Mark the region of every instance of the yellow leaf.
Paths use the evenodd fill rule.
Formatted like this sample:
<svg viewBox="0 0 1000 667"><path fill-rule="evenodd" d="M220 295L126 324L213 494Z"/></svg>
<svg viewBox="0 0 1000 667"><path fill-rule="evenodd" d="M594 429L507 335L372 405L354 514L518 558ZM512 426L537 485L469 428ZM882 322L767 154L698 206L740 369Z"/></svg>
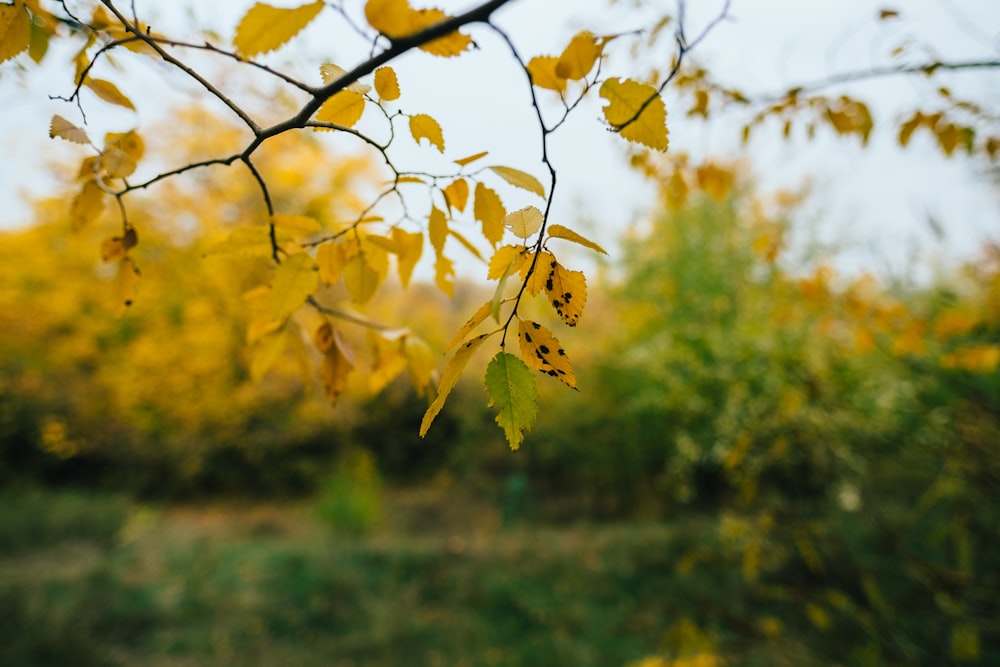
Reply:
<svg viewBox="0 0 1000 667"><path fill-rule="evenodd" d="M127 108L131 110L136 110L131 101L119 90L115 84L105 80L88 78L85 84L88 87L99 97L107 102Z"/></svg>
<svg viewBox="0 0 1000 667"><path fill-rule="evenodd" d="M322 229L320 223L312 217L303 215L291 215L279 214L271 217L270 223L277 228L287 230L302 235L309 235L319 233Z"/></svg>
<svg viewBox="0 0 1000 667"><path fill-rule="evenodd" d="M567 79L557 73L557 66L560 59L554 56L537 56L528 61L527 68L533 85L561 93L565 91L567 84Z"/></svg>
<svg viewBox="0 0 1000 667"><path fill-rule="evenodd" d="M537 270L549 269L545 282L545 290L552 306L567 325L574 326L578 323L587 299L586 279L582 272L568 270L553 260L548 267L543 266L540 261Z"/></svg>
<svg viewBox="0 0 1000 667"><path fill-rule="evenodd" d="M559 342L549 330L540 324L532 321L519 320L519 341L522 358L529 367L558 379L573 389L577 388L576 378L564 349Z"/></svg>
<svg viewBox="0 0 1000 667"><path fill-rule="evenodd" d="M100 160L100 166L111 178L123 178L133 173L138 162L144 154L144 142L135 130L123 133L106 133L104 147Z"/></svg>
<svg viewBox="0 0 1000 667"><path fill-rule="evenodd" d="M339 79L348 73L346 70L332 63L321 64L320 71L324 84L328 84ZM356 81L347 85L344 90L356 93L360 95L365 95L371 90L371 86Z"/></svg>
<svg viewBox="0 0 1000 667"><path fill-rule="evenodd" d="M253 382L260 382L277 360L286 347L287 337L285 330L281 330L262 337L254 346L251 353L250 366L250 375Z"/></svg>
<svg viewBox="0 0 1000 667"><path fill-rule="evenodd" d="M398 184L412 183L416 183L425 184L426 182L423 178L413 175L400 175L394 182Z"/></svg>
<svg viewBox="0 0 1000 667"><path fill-rule="evenodd" d="M76 126L71 122L59 115L54 115L50 123L50 128L49 137L53 138L57 137L78 144L86 144L90 143L90 139L84 130Z"/></svg>
<svg viewBox="0 0 1000 667"><path fill-rule="evenodd" d="M475 219L481 222L484 237L494 246L502 240L505 228L503 222L506 215L506 210L499 196L495 191L481 183L477 183L475 190L473 211Z"/></svg>
<svg viewBox="0 0 1000 667"><path fill-rule="evenodd" d="M460 166L465 166L486 156L489 152L484 151L453 161Z"/></svg>
<svg viewBox="0 0 1000 667"><path fill-rule="evenodd" d="M901 125L898 137L899 146L905 147L907 146L913 133L924 121L923 115L918 110L913 116Z"/></svg>
<svg viewBox="0 0 1000 667"><path fill-rule="evenodd" d="M349 128L354 126L362 116L366 101L363 95L349 90L343 90L336 93L326 100L318 110L315 117L317 121L330 123Z"/></svg>
<svg viewBox="0 0 1000 667"><path fill-rule="evenodd" d="M594 65L602 53L603 47L589 31L582 31L573 37L571 41L560 56L555 67L556 76L566 79L574 80L583 78L592 70Z"/></svg>
<svg viewBox="0 0 1000 667"><path fill-rule="evenodd" d="M131 258L126 256L119 261L119 267L114 284L117 306L116 316L120 318L134 302L137 297L138 287L141 273Z"/></svg>
<svg viewBox="0 0 1000 667"><path fill-rule="evenodd" d="M350 249L346 243L335 243L331 241L322 245L316 249L316 262L319 266L319 277L325 285L331 285L338 281L344 272L344 268L357 251L356 247Z"/></svg>
<svg viewBox="0 0 1000 667"><path fill-rule="evenodd" d="M406 0L367 0L365 7L365 17L371 27L390 38L402 37L413 31L413 17L414 11Z"/></svg>
<svg viewBox="0 0 1000 667"><path fill-rule="evenodd" d="M268 312L274 319L285 319L305 303L306 299L314 293L318 285L319 278L316 265L312 257L308 253L301 252L289 257L276 267L271 283L268 301Z"/></svg>
<svg viewBox="0 0 1000 667"><path fill-rule="evenodd" d="M115 178L124 178L130 175L134 172L137 165L135 160L125 152L114 147L104 149L100 157L100 168L108 177Z"/></svg>
<svg viewBox="0 0 1000 667"><path fill-rule="evenodd" d="M236 51L243 57L249 58L261 53L266 53L281 47L308 25L317 16L324 6L322 0L293 8L280 8L262 3L255 4L242 18L237 27L233 41Z"/></svg>
<svg viewBox="0 0 1000 667"><path fill-rule="evenodd" d="M419 144L421 139L425 138L441 152L444 152L445 147L442 129L435 119L428 115L424 114L418 114L410 117L410 131L415 141Z"/></svg>
<svg viewBox="0 0 1000 667"><path fill-rule="evenodd" d="M448 234L447 218L441 210L434 206L432 206L428 224L428 236L435 253L439 255L443 252L444 247Z"/></svg>
<svg viewBox="0 0 1000 667"><path fill-rule="evenodd" d="M16 4L0 4L0 64L28 49L31 37L31 21L25 8Z"/></svg>
<svg viewBox="0 0 1000 667"><path fill-rule="evenodd" d="M232 230L226 239L214 245L207 251L206 255L225 254L237 254L245 256L269 257L272 253L270 233L267 227L262 225L238 227Z"/></svg>
<svg viewBox="0 0 1000 667"><path fill-rule="evenodd" d="M73 228L79 228L93 221L100 215L104 208L104 198L106 194L95 180L91 179L85 182L81 190L72 200L70 208L70 218Z"/></svg>
<svg viewBox="0 0 1000 667"><path fill-rule="evenodd" d="M375 90L381 99L387 101L392 101L399 98L401 94L396 73L391 67L386 66L376 69L374 78Z"/></svg>
<svg viewBox="0 0 1000 667"><path fill-rule="evenodd" d="M396 242L398 250L397 255L397 267L400 280L404 288L408 286L415 267L422 255L423 247L423 234L418 232L410 233L395 227L392 231L392 238Z"/></svg>
<svg viewBox="0 0 1000 667"><path fill-rule="evenodd" d="M343 275L345 285L352 301L360 306L366 304L373 296L381 282L381 276L378 270L367 261L367 254L359 252L345 265Z"/></svg>
<svg viewBox="0 0 1000 667"><path fill-rule="evenodd" d="M466 237L456 230L449 230L449 235L454 238L474 256L481 261L485 261L482 255L479 251Z"/></svg>
<svg viewBox="0 0 1000 667"><path fill-rule="evenodd" d="M668 133L666 125L666 107L656 88L627 79L623 81L616 78L610 78L603 83L599 95L610 102L603 109L607 122L626 139L660 151L665 151L668 147Z"/></svg>
<svg viewBox="0 0 1000 667"><path fill-rule="evenodd" d="M461 328L446 348L446 350L450 350L460 343L491 314L492 303L488 301L478 308L466 323Z"/></svg>
<svg viewBox="0 0 1000 667"><path fill-rule="evenodd" d="M453 279L455 274L453 262L444 256L437 256L435 263L435 283L442 291L450 297L454 297L454 283Z"/></svg>
<svg viewBox="0 0 1000 667"><path fill-rule="evenodd" d="M407 360L403 353L403 337L395 332L376 332L369 329L367 336L372 355L372 367L368 377L369 391L375 395L386 387L390 382L407 368Z"/></svg>
<svg viewBox="0 0 1000 667"><path fill-rule="evenodd" d="M430 347L426 342L411 334L407 334L403 340L403 353L407 361L407 368L411 383L417 391L423 392L431 383L435 367L435 359Z"/></svg>
<svg viewBox="0 0 1000 667"><path fill-rule="evenodd" d="M492 166L488 168L513 186L524 189L528 191L536 194L540 197L545 198L545 191L543 186L539 180L533 176L520 170L504 166Z"/></svg>
<svg viewBox="0 0 1000 667"><path fill-rule="evenodd" d="M532 260L534 256L525 259L521 265L521 276L523 281L526 281L526 288L529 294L533 296L537 295L546 287L549 282L551 275L558 265L553 254L548 251L543 251L537 254L537 260L534 261L534 269L532 269ZM533 270L529 276L528 273L529 270Z"/></svg>
<svg viewBox="0 0 1000 667"><path fill-rule="evenodd" d="M493 332L484 334L465 342L454 354L447 364L442 374L437 390L436 396L423 417L420 429L420 437L425 436L433 421L442 408L448 396L454 387L475 351L491 336L497 332Z"/></svg>
<svg viewBox="0 0 1000 667"><path fill-rule="evenodd" d="M496 250L494 254L491 258L488 265L488 274L487 278L490 280L496 280L513 273L518 270L520 264L527 256L525 248L521 246L505 245Z"/></svg>
<svg viewBox="0 0 1000 667"><path fill-rule="evenodd" d="M371 26L381 33L391 38L404 37L446 20L449 16L439 9L428 9L414 10L406 0L368 0L365 6L365 16ZM473 43L470 37L456 31L421 46L418 48L434 55L449 57L459 55L470 47Z"/></svg>
<svg viewBox="0 0 1000 667"><path fill-rule="evenodd" d="M556 224L548 226L547 233L550 238L561 238L573 242L601 253L607 255L607 253L601 246L570 229L562 225Z"/></svg>
<svg viewBox="0 0 1000 667"><path fill-rule="evenodd" d="M451 183L442 191L449 207L461 212L464 211L468 201L469 193L469 187L467 181L463 178L458 178Z"/></svg>
<svg viewBox="0 0 1000 667"><path fill-rule="evenodd" d="M317 329L313 332L313 342L316 347L321 353L325 354L331 351L335 345L334 330L330 322L324 320Z"/></svg>
<svg viewBox="0 0 1000 667"><path fill-rule="evenodd" d="M129 249L136 246L138 242L138 238L134 228L129 228L124 235L120 237L116 236L103 241L101 247L101 256L103 261L107 262L121 259L126 256Z"/></svg>
<svg viewBox="0 0 1000 667"><path fill-rule="evenodd" d="M528 206L508 214L504 219L504 226L509 229L519 238L526 239L536 233L543 223L543 215L541 211L533 206Z"/></svg>
<svg viewBox="0 0 1000 667"><path fill-rule="evenodd" d="M333 329L328 350L324 353L320 373L330 404L335 405L339 397L346 388L348 376L354 367L352 356L343 341L338 330Z"/></svg>

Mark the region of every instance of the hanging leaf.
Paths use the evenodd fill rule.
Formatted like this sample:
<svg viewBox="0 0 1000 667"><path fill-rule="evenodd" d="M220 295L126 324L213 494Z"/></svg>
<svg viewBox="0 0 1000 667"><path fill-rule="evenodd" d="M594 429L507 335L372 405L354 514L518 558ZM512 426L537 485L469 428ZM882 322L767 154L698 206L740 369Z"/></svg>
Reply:
<svg viewBox="0 0 1000 667"><path fill-rule="evenodd" d="M237 27L233 41L236 51L245 59L280 48L313 21L323 8L324 3L320 0L293 8L279 8L263 3L257 3L243 16Z"/></svg>
<svg viewBox="0 0 1000 667"><path fill-rule="evenodd" d="M504 226L511 231L517 238L527 239L539 230L543 222L543 214L539 209L533 206L529 206L513 212L507 215L504 219Z"/></svg>
<svg viewBox="0 0 1000 667"><path fill-rule="evenodd" d="M482 223L483 236L495 247L503 238L505 228L503 222L506 215L506 210L499 196L495 191L481 183L477 183L475 190L473 212L475 219Z"/></svg>
<svg viewBox="0 0 1000 667"><path fill-rule="evenodd" d="M428 220L428 236L431 243L432 247L437 255L443 253L444 247L448 234L448 228L447 219L444 213L433 205Z"/></svg>
<svg viewBox="0 0 1000 667"><path fill-rule="evenodd" d="M354 367L352 355L342 339L339 330L331 328L328 345L321 364L320 374L330 405L336 405L339 397L347 387L347 381L350 373Z"/></svg>
<svg viewBox="0 0 1000 667"><path fill-rule="evenodd" d="M465 324L461 328L449 344L445 350L449 350L453 348L461 342L490 315L491 307L491 303L487 302L480 306Z"/></svg>
<svg viewBox="0 0 1000 667"><path fill-rule="evenodd" d="M500 351L486 368L485 384L489 397L489 406L499 408L496 421L504 431L511 450L517 450L523 440L524 431L531 428L535 423L538 411L537 400L538 396L535 378L528 366L519 358L506 352Z"/></svg>
<svg viewBox="0 0 1000 667"><path fill-rule="evenodd" d="M343 90L334 94L321 105L315 116L317 121L330 123L348 128L352 127L359 121L363 114L366 101L363 95L349 90Z"/></svg>
<svg viewBox="0 0 1000 667"><path fill-rule="evenodd" d="M504 166L492 166L488 168L513 186L524 189L535 194L545 199L545 191L543 186L539 180L533 176L520 170Z"/></svg>
<svg viewBox="0 0 1000 667"><path fill-rule="evenodd" d="M407 368L407 360L403 351L403 336L398 332L377 332L369 329L367 333L368 342L372 357L372 367L368 377L369 391L373 394L377 394Z"/></svg>
<svg viewBox="0 0 1000 667"><path fill-rule="evenodd" d="M486 156L489 152L484 151L453 161L460 166L465 166Z"/></svg>
<svg viewBox="0 0 1000 667"><path fill-rule="evenodd" d="M322 229L320 223L314 218L304 215L291 215L280 214L271 216L270 223L277 228L293 232L299 235L310 235L319 233Z"/></svg>
<svg viewBox="0 0 1000 667"><path fill-rule="evenodd" d="M327 242L318 247L316 253L316 261L318 265L320 278L325 285L332 285L340 279L347 264L356 251L356 246L348 247L347 243Z"/></svg>
<svg viewBox="0 0 1000 667"><path fill-rule="evenodd" d="M454 297L454 278L455 274L453 261L443 256L437 256L435 263L435 283L442 291L450 297Z"/></svg>
<svg viewBox="0 0 1000 667"><path fill-rule="evenodd" d="M587 31L582 31L573 37L571 41L560 56L555 66L555 75L564 79L575 80L584 78L593 68L595 64L602 54L603 44L596 39L593 34Z"/></svg>
<svg viewBox="0 0 1000 667"><path fill-rule="evenodd" d="M332 63L326 63L320 66L320 73L324 84L328 84L341 78L348 73L346 70ZM343 90L353 92L361 95L365 95L371 90L371 86L355 81L346 86Z"/></svg>
<svg viewBox="0 0 1000 667"><path fill-rule="evenodd" d="M31 20L25 8L16 4L0 4L0 64L16 56L29 48L31 36Z"/></svg>
<svg viewBox="0 0 1000 667"><path fill-rule="evenodd" d="M374 79L375 89L380 98L385 101L392 101L399 98L401 94L396 73L391 67L385 66L376 69Z"/></svg>
<svg viewBox="0 0 1000 667"><path fill-rule="evenodd" d="M547 285L549 281L550 275L557 265L555 258L550 251L544 250L537 254L537 259L534 263L534 268L532 271L532 262L526 260L521 265L521 274L522 280L526 281L526 290L533 296L538 295ZM529 270L531 270L531 274L527 275Z"/></svg>
<svg viewBox="0 0 1000 667"><path fill-rule="evenodd" d="M395 227L392 231L392 237L397 245L397 268L400 281L404 288L408 286L415 267L422 255L423 249L423 234L419 232L410 233Z"/></svg>
<svg viewBox="0 0 1000 667"><path fill-rule="evenodd" d="M582 272L567 270L553 259L549 264L549 272L545 281L545 290L552 306L567 325L576 327L587 299L586 279ZM540 261L537 271L543 268Z"/></svg>
<svg viewBox="0 0 1000 667"><path fill-rule="evenodd" d="M60 138L78 144L89 144L90 140L85 131L63 117L59 115L54 115L50 123L50 129L49 134L50 138Z"/></svg>
<svg viewBox="0 0 1000 667"><path fill-rule="evenodd" d="M627 79L623 81L617 78L610 78L603 83L600 90L600 96L610 102L603 109L606 120L620 135L626 139L660 151L666 151L668 147L668 133L666 123L666 109L664 103L657 90L652 86Z"/></svg>
<svg viewBox="0 0 1000 667"><path fill-rule="evenodd" d="M418 114L410 117L409 123L411 134L416 142L420 144L421 139L425 138L441 152L443 153L445 149L445 145L442 130L437 121L430 116L425 114Z"/></svg>
<svg viewBox="0 0 1000 667"><path fill-rule="evenodd" d="M235 254L251 257L269 257L272 253L272 247L269 229L262 225L240 226L232 230L226 239L214 245L205 253L206 255Z"/></svg>
<svg viewBox="0 0 1000 667"><path fill-rule="evenodd" d="M287 335L284 329L263 337L253 346L250 362L250 374L253 382L260 382L281 355L287 345Z"/></svg>
<svg viewBox="0 0 1000 667"><path fill-rule="evenodd" d="M346 265L343 272L344 283L353 302L359 305L364 305L373 297L379 286L382 278L379 271L369 262L369 253L360 252L354 255Z"/></svg>
<svg viewBox="0 0 1000 667"><path fill-rule="evenodd" d="M413 387L419 392L424 392L430 386L436 365L434 355L429 345L418 337L408 333L403 339L403 353L407 361L407 370Z"/></svg>
<svg viewBox="0 0 1000 667"><path fill-rule="evenodd" d="M466 237L456 230L451 229L448 233L452 237L456 239L468 252L481 261L485 261L482 255L479 251Z"/></svg>
<svg viewBox="0 0 1000 667"><path fill-rule="evenodd" d="M106 102L127 108L131 110L135 110L133 103L118 89L116 85L108 81L100 79L93 79L88 77L84 85L91 89L95 94Z"/></svg>
<svg viewBox="0 0 1000 667"><path fill-rule="evenodd" d="M92 179L85 182L80 191L72 200L70 208L70 220L73 228L78 229L98 218L104 209L104 199L106 194L96 181Z"/></svg>
<svg viewBox="0 0 1000 667"><path fill-rule="evenodd" d="M114 284L117 306L116 315L119 319L133 304L137 296L141 273L131 258L126 256L120 260L118 269Z"/></svg>
<svg viewBox="0 0 1000 667"><path fill-rule="evenodd" d="M490 280L496 280L505 275L509 275L516 272L521 263L527 256L526 249L522 246L505 245L499 248L495 251L488 264L488 273L487 278Z"/></svg>
<svg viewBox="0 0 1000 667"><path fill-rule="evenodd" d="M451 17L438 9L428 9L414 10L406 0L368 0L365 7L365 16L371 26L381 33L391 38L397 38L407 36L441 22ZM472 39L467 35L455 31L418 47L423 51L439 56L449 57L459 55L473 45Z"/></svg>
<svg viewBox="0 0 1000 667"><path fill-rule="evenodd" d="M459 347L446 365L437 388L436 396L424 415L420 428L420 437L425 436L433 421L439 413L475 351L479 349L486 340L497 332L483 334L466 342Z"/></svg>
<svg viewBox="0 0 1000 667"><path fill-rule="evenodd" d="M531 368L558 379L571 388L577 389L576 379L568 358L560 343L548 329L536 322L524 320L519 320L519 340L521 355L527 365Z"/></svg>
<svg viewBox="0 0 1000 667"><path fill-rule="evenodd" d="M557 56L536 56L529 61L527 65L528 72L531 76L532 84L538 87L555 91L561 93L566 90L567 82L567 78L559 75L557 72L557 66L560 60Z"/></svg>
<svg viewBox="0 0 1000 667"><path fill-rule="evenodd" d="M548 237L565 239L596 251L604 255L608 254L601 246L570 229L562 225L554 224L547 228Z"/></svg>
<svg viewBox="0 0 1000 667"><path fill-rule="evenodd" d="M467 181L463 178L458 178L448 185L442 192L449 207L460 212L464 211L468 201L469 193L469 187Z"/></svg>
<svg viewBox="0 0 1000 667"><path fill-rule="evenodd" d="M137 245L138 238L134 228L129 228L123 236L109 238L102 242L101 249L101 254L102 260L106 262L118 260L124 258L129 250Z"/></svg>
<svg viewBox="0 0 1000 667"><path fill-rule="evenodd" d="M308 253L300 252L289 257L275 268L270 287L268 302L269 314L276 319L283 319L288 317L304 304L307 298L314 293L318 285L319 278L316 265L313 259Z"/></svg>

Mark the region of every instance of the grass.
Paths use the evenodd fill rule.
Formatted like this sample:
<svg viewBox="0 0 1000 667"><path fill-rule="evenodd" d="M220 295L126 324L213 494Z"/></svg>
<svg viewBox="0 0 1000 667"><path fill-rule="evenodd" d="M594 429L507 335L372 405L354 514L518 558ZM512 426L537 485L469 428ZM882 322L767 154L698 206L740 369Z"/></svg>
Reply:
<svg viewBox="0 0 1000 667"><path fill-rule="evenodd" d="M158 510L133 508L109 541L106 524L95 521L92 534L61 541L51 534L0 559L0 664L33 665L436 665L477 666L624 665L652 652L671 621L664 598L670 594L671 577L657 575L656 563L669 551L667 530L653 524L598 528L502 527L497 510L452 500L397 495L387 504L385 525L362 537L330 532L303 507L229 507ZM103 516L109 511L98 498L80 499L83 514Z"/></svg>

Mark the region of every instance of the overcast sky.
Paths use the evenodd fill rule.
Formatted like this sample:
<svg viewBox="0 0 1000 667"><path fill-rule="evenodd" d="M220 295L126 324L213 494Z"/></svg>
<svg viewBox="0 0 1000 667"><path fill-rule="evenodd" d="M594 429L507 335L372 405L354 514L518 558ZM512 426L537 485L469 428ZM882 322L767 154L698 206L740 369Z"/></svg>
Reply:
<svg viewBox="0 0 1000 667"><path fill-rule="evenodd" d="M779 128L758 132L748 148L739 146L739 128L747 116L723 115L705 124L684 119L685 107L668 106L672 150L687 150L695 156L748 157L764 188L794 187L809 179L815 193L802 214L823 237L848 245L842 263L849 268L903 268L913 247L926 256L969 257L986 236L1000 240L1000 194L982 174L983 164L966 158L944 160L929 141L918 140L904 152L894 146L895 133L885 124L866 150L853 141L820 136L815 142L781 140ZM908 0L904 2L765 0L733 0L729 19L715 28L692 56L723 81L753 93L775 91L834 74L889 63L887 55L899 42L928 42L941 59L1000 58L1000 3L996 0ZM543 175L522 74L514 70L502 44L486 30L475 31L481 50L447 62L417 53L396 63L404 90L403 109L433 114L445 128L449 159L488 149L492 160ZM80 151L47 138L47 124L54 112L78 122L75 108L47 97L69 91L68 49L54 51L40 71L18 76L7 64L0 80L0 127L4 127L0 173L0 228L29 224L30 208L16 202L19 192L45 192L52 182L46 159L79 160ZM553 158L561 179L553 214L568 225L591 220L593 233L606 241L652 204L649 186L624 169L620 141L599 125L600 101L594 96L553 139ZM557 54L576 30L584 26L601 33L643 28L647 21L623 0L615 11L599 0L553 3L540 0L515 0L496 16L525 57L543 53ZM182 105L199 95L199 89L165 67L133 59L138 76L124 78L122 87L139 105L139 113L111 112L97 101L90 104L94 135L135 125L148 126L173 105ZM301 77L317 79L317 65L330 60L348 69L362 58L361 44L339 28L334 13L308 29L303 42L268 56L266 61ZM139 13L159 31L183 36L189 25L205 25L227 38L250 2L179 3L138 2ZM871 101L878 120L895 120L927 96L925 83L896 78L852 86L849 91ZM996 112L1000 109L1000 72L980 72L948 78L955 92L973 97ZM722 2L691 1L689 34L696 34ZM901 19L880 24L873 17L883 6L900 9ZM944 239L935 238L926 220L930 215L947 231ZM472 3L442 1L434 4L455 11ZM615 58L606 71L625 71L629 63Z"/></svg>

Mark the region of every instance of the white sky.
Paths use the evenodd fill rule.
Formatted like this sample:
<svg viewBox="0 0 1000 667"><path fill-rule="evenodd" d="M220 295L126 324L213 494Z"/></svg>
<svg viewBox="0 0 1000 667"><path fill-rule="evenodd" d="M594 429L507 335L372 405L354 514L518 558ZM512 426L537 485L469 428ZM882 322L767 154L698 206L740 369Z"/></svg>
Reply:
<svg viewBox="0 0 1000 667"><path fill-rule="evenodd" d="M1000 190L981 175L984 164L964 158L945 160L927 139L919 138L904 152L894 146L895 132L885 123L865 150L854 140L833 139L822 132L815 142L781 140L780 128L758 131L748 148L739 146L739 128L748 116L724 115L704 124L684 119L685 108L668 102L671 149L726 158L748 156L764 188L795 186L810 178L814 194L803 214L820 236L849 246L841 261L846 268L903 269L914 247L925 257L970 257L985 237L1000 239ZM865 1L733 0L730 19L716 28L692 56L722 80L752 93L775 91L832 74L888 63L888 52L902 41L929 42L944 60L1000 58L1000 3L996 0L914 0L880 3ZM542 176L537 138L522 73L515 70L505 48L489 31L474 31L481 50L447 62L416 52L395 63L403 88L402 109L432 114L444 126L449 160L487 149L493 162L517 167ZM75 108L47 97L68 92L70 50L50 53L41 71L17 74L7 62L0 70L0 151L0 229L29 224L30 209L17 201L19 192L45 192L52 184L46 159L79 160L80 151L47 138L48 122L54 112L79 122ZM553 212L559 223L582 227L605 242L652 204L651 188L623 167L621 140L605 132L599 122L600 103L595 94L552 139L552 154L560 179ZM603 34L645 27L645 19L625 6L611 11L602 0L557 3L538 0L516 0L496 16L526 58L541 53L557 54L576 30L584 26ZM122 87L140 107L137 115L115 111L95 100L88 105L95 134L155 123L169 107L199 97L199 89L163 66L137 58L131 61L139 75L124 78ZM340 28L333 12L306 31L303 41L268 56L265 62L316 81L318 65L331 60L348 69L364 57L363 46ZM208 26L227 38L250 2L160 3L137 1L139 12L159 32L194 38L189 25ZM924 82L895 78L852 86L848 90L872 102L877 121L896 120L928 95ZM1000 111L1000 71L949 76L946 82L956 93L970 95L995 112ZM722 1L690 1L689 34L695 34ZM896 7L904 14L899 21L877 23L873 17L881 7ZM947 230L944 239L935 239L926 220L930 214ZM614 57L605 72L628 74L629 63ZM531 196L515 191L508 209L532 203ZM441 1L433 3L455 12L474 3ZM405 159L424 160L434 151L423 150ZM275 2L289 7L298 1Z"/></svg>

